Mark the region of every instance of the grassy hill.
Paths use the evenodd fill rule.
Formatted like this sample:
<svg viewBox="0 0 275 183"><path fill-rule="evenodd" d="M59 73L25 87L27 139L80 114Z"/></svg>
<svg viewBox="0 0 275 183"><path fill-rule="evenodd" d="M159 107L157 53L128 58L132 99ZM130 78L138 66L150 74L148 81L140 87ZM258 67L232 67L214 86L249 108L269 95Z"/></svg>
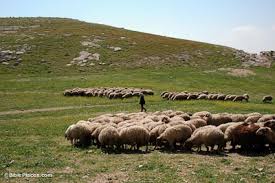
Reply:
<svg viewBox="0 0 275 183"><path fill-rule="evenodd" d="M233 54L233 50L229 48L203 43L185 40L176 39L148 34L97 24L93 24L70 19L50 18L2 18L0 21L2 29L7 31L1 31L1 49L15 50L24 45L28 45L30 49L27 53L22 56L22 62L15 67L12 62L9 66L0 64L0 71L4 74L10 73L31 74L36 74L53 73L63 75L64 73L94 72L117 69L156 68L164 68L174 66L181 67L214 68L221 67L236 66L240 64ZM93 53L100 53L100 61L94 62L95 65L65 67L67 64L80 54L78 53L84 50ZM119 47L123 50L115 52L109 47ZM95 45L82 46L82 42L94 43L95 39ZM102 66L98 63L106 63Z"/></svg>
<svg viewBox="0 0 275 183"><path fill-rule="evenodd" d="M113 86L149 88L155 90L155 95L146 97L147 109L151 111L173 109L193 112L203 110L207 110L213 113L221 112L244 113L254 112L269 113L275 113L275 104L262 104L261 97L268 94L275 96L275 68L273 64L270 68L258 67L244 68L254 73L244 77L237 75L232 75L232 70L225 69L243 69L241 61L234 55L235 50L227 47L142 33L103 25L88 23L70 19L52 18L0 18L0 51L11 51L14 58L0 63L0 127L1 141L0 156L0 182L7 180L2 175L7 172L52 173L54 177L49 179L39 178L41 182L56 181L60 182L77 181L107 180L122 181L121 177L129 182L224 182L274 182L274 168L270 162L274 161L274 155L248 156L235 153L231 153L225 156L217 156L189 153L172 154L155 151L149 154L105 154L93 147L84 150L71 147L63 136L65 129L74 122L104 113L135 112L139 110L138 102L136 98L124 100L111 100L104 98L72 97L65 97L61 94L66 88ZM220 92L228 94L239 94L248 93L251 99L249 103L214 101L169 101L163 100L158 96L163 90L172 91L198 91L207 90L211 92ZM100 55L99 61L95 58L79 63L78 57L81 51L86 51L92 56L96 53ZM10 179L14 181L22 181L27 179ZM38 179L28 179L35 183ZM122 50L115 51L115 47Z"/></svg>

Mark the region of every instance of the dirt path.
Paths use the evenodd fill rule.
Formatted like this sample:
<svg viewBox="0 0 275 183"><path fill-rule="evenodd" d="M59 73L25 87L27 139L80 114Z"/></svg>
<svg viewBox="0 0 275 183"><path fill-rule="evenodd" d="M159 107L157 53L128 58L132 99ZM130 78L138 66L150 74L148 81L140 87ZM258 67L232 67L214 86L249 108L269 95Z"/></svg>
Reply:
<svg viewBox="0 0 275 183"><path fill-rule="evenodd" d="M117 104L105 104L99 105L83 106L74 106L58 107L47 108L37 109L32 109L22 110L18 110L6 111L0 112L0 116L3 115L4 115L21 114L37 112L42 112L57 111L64 110L75 109L88 108L105 107L121 105L129 105L132 103L121 103Z"/></svg>

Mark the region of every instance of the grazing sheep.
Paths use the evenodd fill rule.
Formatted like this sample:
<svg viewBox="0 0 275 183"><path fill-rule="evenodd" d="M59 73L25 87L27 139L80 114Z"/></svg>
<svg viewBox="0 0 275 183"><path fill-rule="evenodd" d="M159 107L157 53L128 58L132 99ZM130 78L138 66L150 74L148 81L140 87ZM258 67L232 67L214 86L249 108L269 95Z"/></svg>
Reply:
<svg viewBox="0 0 275 183"><path fill-rule="evenodd" d="M271 103L273 99L274 98L270 95L266 95L268 96L264 96L262 100L264 104L265 103Z"/></svg>
<svg viewBox="0 0 275 183"><path fill-rule="evenodd" d="M159 136L169 127L170 127L170 125L164 124L162 125L156 126L155 128L150 131L149 135L150 137L149 142L155 145L156 145L156 141Z"/></svg>
<svg viewBox="0 0 275 183"><path fill-rule="evenodd" d="M274 144L275 146L275 130L274 132L271 128L267 127L261 127L256 131L256 135L264 136L268 143L273 146Z"/></svg>
<svg viewBox="0 0 275 183"><path fill-rule="evenodd" d="M188 123L192 124L197 128L199 128L207 125L207 123L204 119L198 118L196 119L192 119L188 121L185 122Z"/></svg>
<svg viewBox="0 0 275 183"><path fill-rule="evenodd" d="M187 100L196 99L198 98L198 94L192 94L190 93L187 98Z"/></svg>
<svg viewBox="0 0 275 183"><path fill-rule="evenodd" d="M218 126L222 124L229 123L227 122L232 122L232 120L230 116L226 114L212 114L211 116L211 120L207 123L210 125Z"/></svg>
<svg viewBox="0 0 275 183"><path fill-rule="evenodd" d="M165 91L163 92L162 92L160 96L162 97L169 92Z"/></svg>
<svg viewBox="0 0 275 183"><path fill-rule="evenodd" d="M230 127L225 131L225 138L227 141L231 141L231 144L234 150L236 145L241 145L241 148L246 149L251 149L260 148L264 147L265 143L265 141L263 137L256 135L256 131L261 127L259 125L243 123L238 125L237 125L233 127L230 132L228 131Z"/></svg>
<svg viewBox="0 0 275 183"><path fill-rule="evenodd" d="M163 100L164 99L168 99L168 97L170 93L166 93L162 95Z"/></svg>
<svg viewBox="0 0 275 183"><path fill-rule="evenodd" d="M224 100L227 101L233 101L235 99L236 95L227 95Z"/></svg>
<svg viewBox="0 0 275 183"><path fill-rule="evenodd" d="M196 146L198 147L197 151L200 151L202 145L205 145L207 149L208 152L210 146L210 151L213 149L215 145L218 145L218 150L220 150L225 146L224 133L218 128L215 126L209 125L200 128L194 131L194 132L189 139L187 139L184 146L189 149L190 149L194 146Z"/></svg>
<svg viewBox="0 0 275 183"><path fill-rule="evenodd" d="M256 123L262 116L260 113L259 115L255 115L247 117L244 122L251 123Z"/></svg>
<svg viewBox="0 0 275 183"><path fill-rule="evenodd" d="M226 95L224 94L219 94L217 98L217 100L222 100L223 101L225 99Z"/></svg>
<svg viewBox="0 0 275 183"><path fill-rule="evenodd" d="M81 124L77 124L71 125L69 126L65 133L65 138L68 140L70 140L72 145L76 146L80 146L84 147L90 145L91 141L90 134L91 136L91 131L89 129L88 125L79 123Z"/></svg>
<svg viewBox="0 0 275 183"><path fill-rule="evenodd" d="M249 96L246 94L242 95L240 95L236 96L233 100L234 102L239 101L241 101L246 100L244 101L248 102Z"/></svg>
<svg viewBox="0 0 275 183"><path fill-rule="evenodd" d="M274 132L275 130L275 120L271 120L264 122L264 127L268 127L271 128Z"/></svg>
<svg viewBox="0 0 275 183"><path fill-rule="evenodd" d="M203 93L199 95L197 99L207 99L208 95Z"/></svg>
<svg viewBox="0 0 275 183"><path fill-rule="evenodd" d="M180 93L176 95L175 96L173 99L174 100L186 100L188 97L188 95L184 93Z"/></svg>
<svg viewBox="0 0 275 183"><path fill-rule="evenodd" d="M246 120L246 116L242 114L230 114L229 117L230 117L232 122L246 121L244 120Z"/></svg>
<svg viewBox="0 0 275 183"><path fill-rule="evenodd" d="M139 126L132 126L130 127L121 129L120 134L119 132L120 138L120 143L123 145L131 145L131 147L135 147L135 145L138 151L141 146L146 146L146 152L148 149L148 145L150 137L149 134L148 130L143 127Z"/></svg>
<svg viewBox="0 0 275 183"><path fill-rule="evenodd" d="M112 146L114 146L118 147L119 145L119 135L118 131L115 127L111 126L107 126L109 127L104 128L100 133L98 137L98 141L99 141L102 147L108 146L106 147L109 148L107 147L112 148L114 147Z"/></svg>
<svg viewBox="0 0 275 183"><path fill-rule="evenodd" d="M188 139L191 136L192 132L191 128L189 126L185 125L178 125L176 126L170 127L166 128L166 129L157 139L157 143L158 145L164 142L168 142L169 145L171 150L174 150L177 142L183 144L187 138Z"/></svg>
<svg viewBox="0 0 275 183"><path fill-rule="evenodd" d="M237 125L243 123L241 122L227 122L229 123L222 124L217 127L220 129L224 134L226 130L226 129L231 126L233 125Z"/></svg>
<svg viewBox="0 0 275 183"><path fill-rule="evenodd" d="M189 114L185 113L181 114L178 116L182 118L186 121L191 119L190 118Z"/></svg>
<svg viewBox="0 0 275 183"><path fill-rule="evenodd" d="M267 114L264 115L260 118L259 119L257 122L264 122L275 119L275 115Z"/></svg>
<svg viewBox="0 0 275 183"><path fill-rule="evenodd" d="M207 123L211 121L212 115L210 112L206 111L200 111L202 112L197 112L192 115L193 118L198 117L199 117L205 120Z"/></svg>

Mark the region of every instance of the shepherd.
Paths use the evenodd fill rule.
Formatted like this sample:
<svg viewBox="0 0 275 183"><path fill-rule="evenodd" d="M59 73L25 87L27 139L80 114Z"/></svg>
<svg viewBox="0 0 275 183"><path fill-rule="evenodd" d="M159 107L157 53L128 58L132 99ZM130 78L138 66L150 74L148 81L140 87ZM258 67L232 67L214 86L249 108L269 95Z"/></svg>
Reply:
<svg viewBox="0 0 275 183"><path fill-rule="evenodd" d="M145 99L143 94L140 94L140 99L139 103L141 106L141 112L145 111L146 112L147 111L145 107L144 108L145 103Z"/></svg>

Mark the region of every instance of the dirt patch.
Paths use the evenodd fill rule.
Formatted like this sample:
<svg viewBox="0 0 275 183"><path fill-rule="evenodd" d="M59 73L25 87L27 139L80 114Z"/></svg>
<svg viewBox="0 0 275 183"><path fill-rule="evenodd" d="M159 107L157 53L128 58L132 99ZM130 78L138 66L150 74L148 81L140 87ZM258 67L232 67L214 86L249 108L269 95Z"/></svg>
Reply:
<svg viewBox="0 0 275 183"><path fill-rule="evenodd" d="M77 109L88 108L105 107L116 106L119 104L102 104L98 105L84 106L74 106L58 107L47 108L35 109L19 110L6 111L0 112L0 116L4 115L8 115L23 114L37 112L44 112L57 111L64 110ZM118 105L132 105L129 103L122 103Z"/></svg>
<svg viewBox="0 0 275 183"><path fill-rule="evenodd" d="M233 76L240 77L244 77L253 76L257 74L251 70L247 69L242 69L226 68L221 68L217 70L222 71L227 71L227 74Z"/></svg>
<svg viewBox="0 0 275 183"><path fill-rule="evenodd" d="M122 172L113 172L115 173L105 174L99 174L91 181L94 183L114 183L127 182L128 178L128 175L126 173Z"/></svg>

